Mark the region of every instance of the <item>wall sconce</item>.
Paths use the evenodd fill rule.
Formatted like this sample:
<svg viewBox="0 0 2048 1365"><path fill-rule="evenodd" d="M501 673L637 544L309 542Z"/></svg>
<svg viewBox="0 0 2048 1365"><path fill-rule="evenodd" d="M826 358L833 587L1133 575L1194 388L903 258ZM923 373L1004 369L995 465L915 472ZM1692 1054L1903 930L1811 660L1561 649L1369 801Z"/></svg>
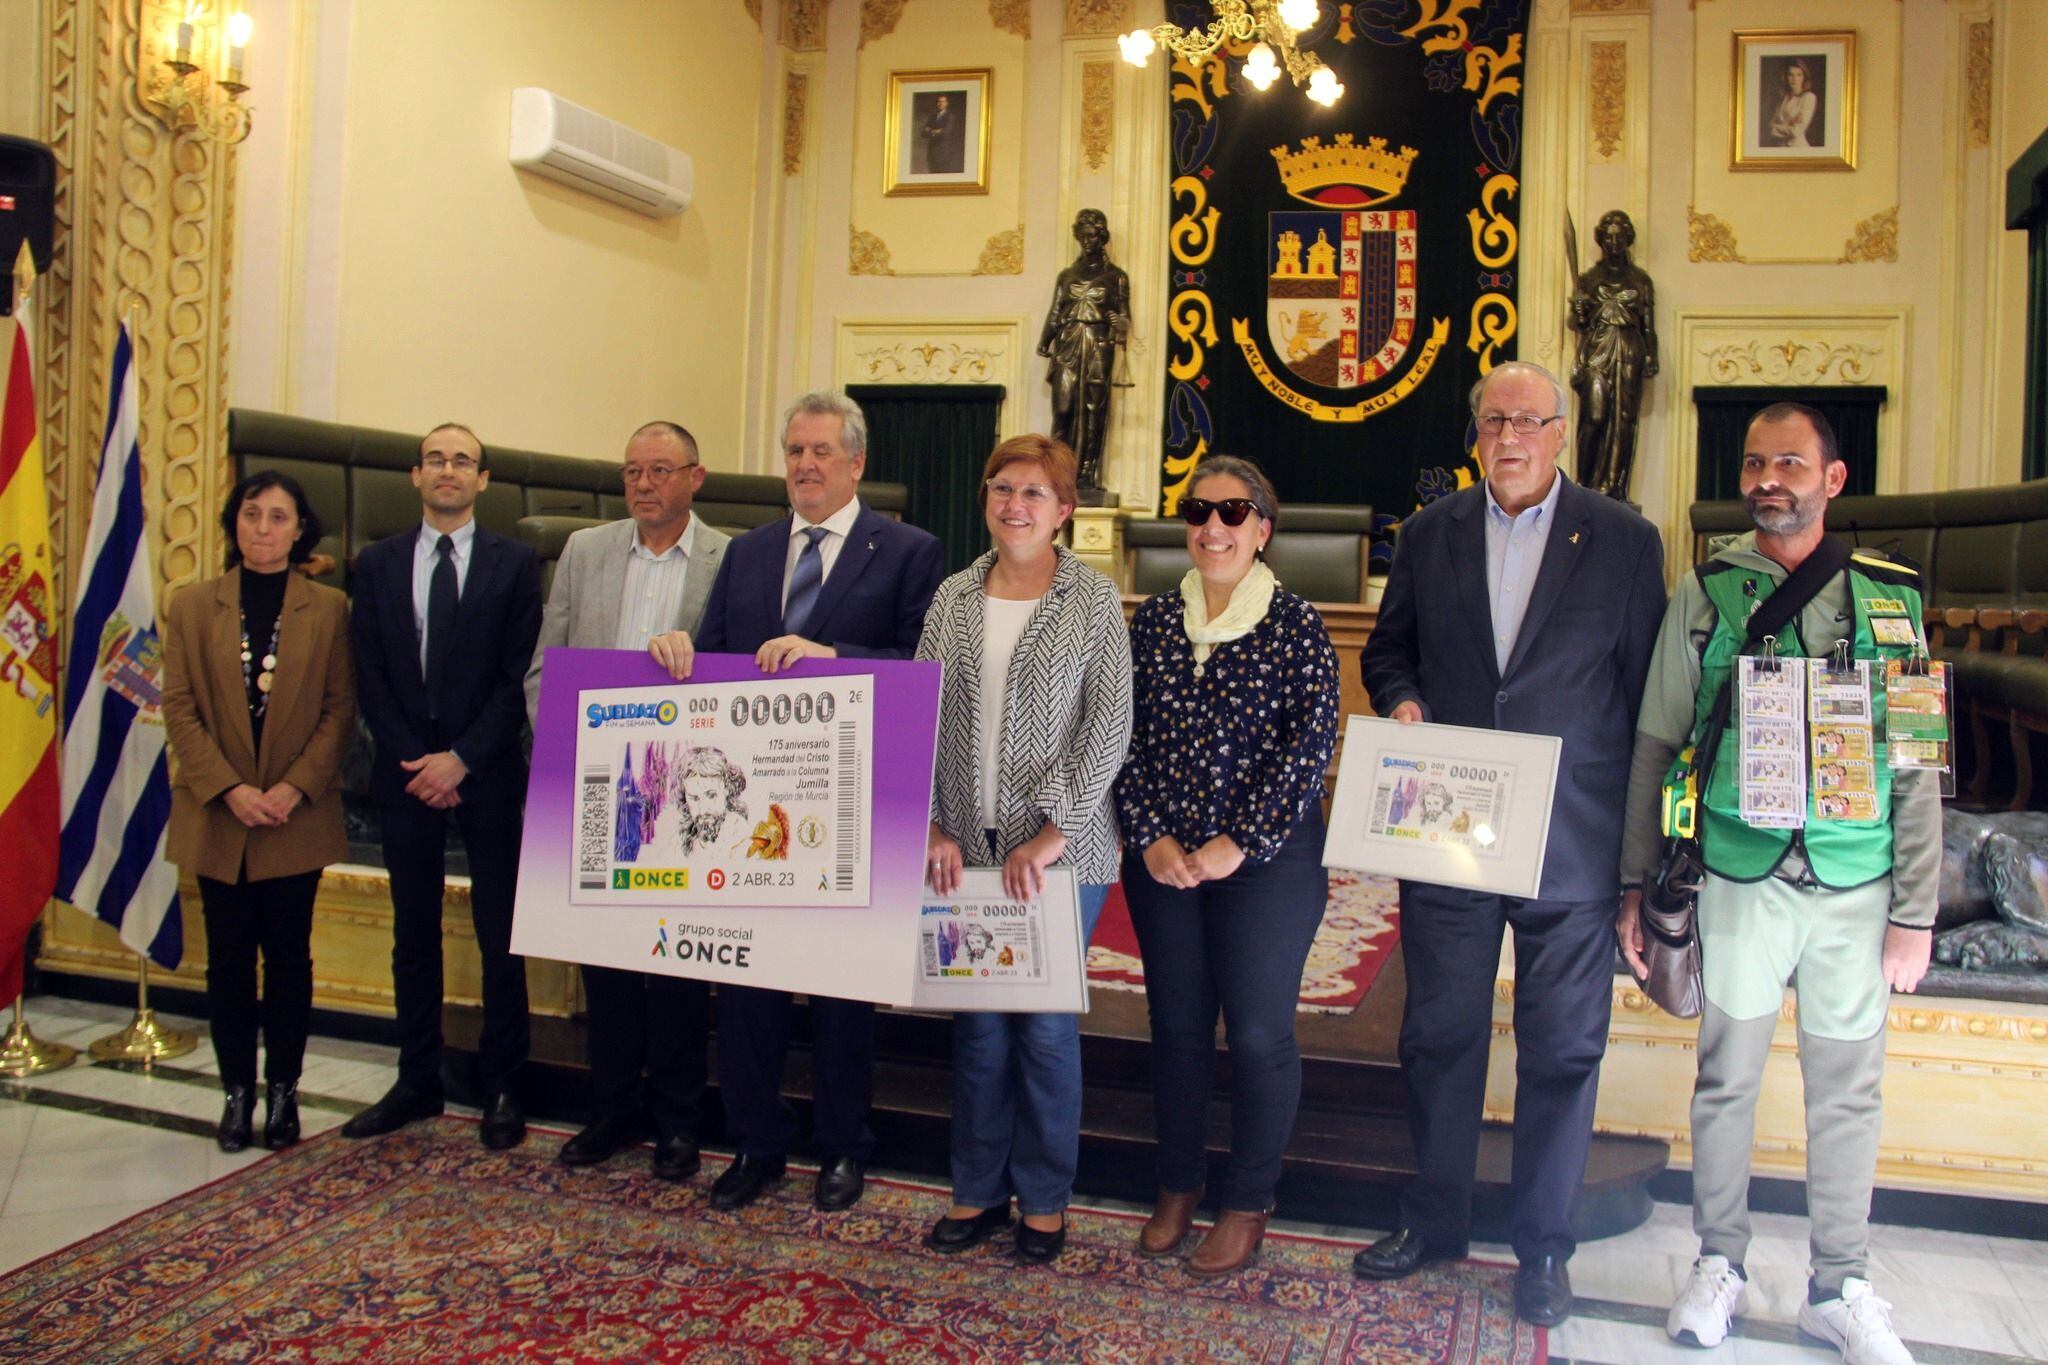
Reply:
<svg viewBox="0 0 2048 1365"><path fill-rule="evenodd" d="M252 127L252 110L240 100L247 87L245 72L253 21L239 0L142 0L138 32L137 93L142 103L172 132L190 129L215 142L231 145L247 140Z"/></svg>

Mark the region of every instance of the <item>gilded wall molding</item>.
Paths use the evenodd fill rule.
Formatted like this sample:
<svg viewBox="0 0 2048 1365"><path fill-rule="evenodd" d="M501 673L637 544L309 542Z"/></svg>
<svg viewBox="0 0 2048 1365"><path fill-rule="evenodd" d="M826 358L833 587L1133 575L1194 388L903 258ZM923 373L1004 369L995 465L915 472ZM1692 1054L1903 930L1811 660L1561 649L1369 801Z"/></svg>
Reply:
<svg viewBox="0 0 2048 1365"><path fill-rule="evenodd" d="M1131 29L1129 0L1065 0L1065 34L1070 37L1115 36Z"/></svg>
<svg viewBox="0 0 2048 1365"><path fill-rule="evenodd" d="M1114 136L1115 62L1105 60L1084 62L1082 68L1080 135L1082 155L1090 171L1100 172L1108 160Z"/></svg>
<svg viewBox="0 0 2048 1365"><path fill-rule="evenodd" d="M887 36L896 29L909 0L862 0L859 47L863 49L871 42Z"/></svg>
<svg viewBox="0 0 2048 1365"><path fill-rule="evenodd" d="M2048 1017L1998 1014L1968 1007L1988 1003L1961 999L1954 1002L1958 1008L1892 1004L1887 1011L1887 1031L1922 1036L1962 1037L2027 1044L2048 1043ZM1612 1007L1615 1014L1650 1018L1687 1031L1679 1037L1653 1039L1631 1038L1626 1041L1693 1049L1696 1045L1693 1023L1670 1017L1632 982L1618 977L1612 991ZM1781 1024L1797 1026L1797 997L1788 991L1777 1015ZM1515 980L1503 978L1496 980L1495 999L1511 1007L1515 998ZM1512 1032L1512 1020L1496 1020L1495 1032Z"/></svg>
<svg viewBox="0 0 2048 1365"><path fill-rule="evenodd" d="M1752 341L1701 349L1706 362L1706 376L1713 385L1811 385L1832 383L1851 386L1870 382L1881 348L1854 342L1829 343L1788 338L1777 342Z"/></svg>
<svg viewBox="0 0 2048 1365"><path fill-rule="evenodd" d="M1695 262L1741 262L1743 258L1739 251L1732 228L1728 224L1711 214L1701 214L1688 204L1688 260Z"/></svg>
<svg viewBox="0 0 2048 1365"><path fill-rule="evenodd" d="M975 268L971 273L975 275L1017 275L1023 273L1025 228L1020 224L1015 228L996 233L987 239Z"/></svg>
<svg viewBox="0 0 2048 1365"><path fill-rule="evenodd" d="M53 191L53 252L49 270L39 283L37 305L41 333L36 350L42 384L38 409L49 506L54 600L68 603L67 572L72 534L69 465L77 416L71 386L74 363L76 180L73 169L78 149L78 7L69 0L47 0L43 11L48 85L43 133L55 154L57 165Z"/></svg>
<svg viewBox="0 0 2048 1365"><path fill-rule="evenodd" d="M829 0L781 0L780 39L782 45L798 52L822 51L825 46Z"/></svg>
<svg viewBox="0 0 2048 1365"><path fill-rule="evenodd" d="M1031 0L988 0L988 9L991 22L997 29L1025 39L1031 38Z"/></svg>
<svg viewBox="0 0 2048 1365"><path fill-rule="evenodd" d="M1650 0L1571 0L1572 13L1579 15L1646 14L1650 12Z"/></svg>
<svg viewBox="0 0 2048 1365"><path fill-rule="evenodd" d="M762 13L762 0L742 0L746 11L755 24L757 29L761 27Z"/></svg>
<svg viewBox="0 0 2048 1365"><path fill-rule="evenodd" d="M1992 99L1991 92L1994 66L1993 25L1989 19L1967 25L1965 68L1965 109L1968 128L1968 146L1981 149L1990 147Z"/></svg>
<svg viewBox="0 0 2048 1365"><path fill-rule="evenodd" d="M783 109L782 150L782 170L785 177L801 175L802 169L808 90L808 73L804 71L790 71L785 74Z"/></svg>
<svg viewBox="0 0 2048 1365"><path fill-rule="evenodd" d="M1898 206L1892 206L1858 223L1851 236L1846 240L1840 262L1845 263L1878 262L1896 262L1898 258Z"/></svg>
<svg viewBox="0 0 2048 1365"><path fill-rule="evenodd" d="M1007 352L1002 345L966 346L953 342L920 341L884 345L853 351L864 383L957 384L978 384L998 381L994 368Z"/></svg>
<svg viewBox="0 0 2048 1365"><path fill-rule="evenodd" d="M853 275L894 275L890 250L886 243L876 235L862 230L855 226L850 228L849 259L849 273Z"/></svg>
<svg viewBox="0 0 2048 1365"><path fill-rule="evenodd" d="M1622 145L1626 102L1627 68L1627 46L1621 41L1597 41L1590 44L1588 83L1588 116L1594 147L1601 161L1612 160Z"/></svg>

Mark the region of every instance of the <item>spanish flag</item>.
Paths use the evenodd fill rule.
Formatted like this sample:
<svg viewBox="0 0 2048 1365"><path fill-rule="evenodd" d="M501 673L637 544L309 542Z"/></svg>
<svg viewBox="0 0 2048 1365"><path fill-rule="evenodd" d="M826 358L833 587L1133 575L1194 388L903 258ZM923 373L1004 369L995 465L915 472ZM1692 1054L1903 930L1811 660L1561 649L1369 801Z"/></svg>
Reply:
<svg viewBox="0 0 2048 1365"><path fill-rule="evenodd" d="M58 868L60 788L58 770L55 628L48 509L34 400L27 308L18 307L0 421L0 865L0 1008L10 1004L22 991L26 938L53 893Z"/></svg>

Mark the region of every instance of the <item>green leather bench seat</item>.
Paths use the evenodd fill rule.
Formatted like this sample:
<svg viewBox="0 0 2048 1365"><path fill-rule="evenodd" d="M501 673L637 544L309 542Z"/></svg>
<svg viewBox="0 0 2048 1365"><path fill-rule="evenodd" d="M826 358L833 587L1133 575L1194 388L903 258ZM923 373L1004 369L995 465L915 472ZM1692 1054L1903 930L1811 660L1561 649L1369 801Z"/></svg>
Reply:
<svg viewBox="0 0 2048 1365"><path fill-rule="evenodd" d="M326 530L318 551L334 557L338 568L321 580L343 587L352 558L365 546L419 523L421 502L410 478L419 443L419 436L235 408L229 418L229 447L242 474L270 468L291 474L305 490ZM489 451L490 484L478 497L477 521L489 530L529 540L549 568L570 531L627 515L614 455L586 458L493 445ZM780 476L711 471L695 498L695 511L711 524L734 534L786 515L786 485ZM884 515L902 516L909 490L899 483L863 482L861 498ZM538 542L521 525L526 520L544 521L552 529Z"/></svg>
<svg viewBox="0 0 2048 1365"><path fill-rule="evenodd" d="M1365 556L1370 544L1372 510L1363 506L1295 505L1282 507L1277 528L1267 550L1267 561L1284 587L1312 602L1357 603L1365 600L1366 577ZM1134 518L1125 524L1131 593L1148 596L1177 587L1190 566L1186 545L1187 524L1177 518Z"/></svg>

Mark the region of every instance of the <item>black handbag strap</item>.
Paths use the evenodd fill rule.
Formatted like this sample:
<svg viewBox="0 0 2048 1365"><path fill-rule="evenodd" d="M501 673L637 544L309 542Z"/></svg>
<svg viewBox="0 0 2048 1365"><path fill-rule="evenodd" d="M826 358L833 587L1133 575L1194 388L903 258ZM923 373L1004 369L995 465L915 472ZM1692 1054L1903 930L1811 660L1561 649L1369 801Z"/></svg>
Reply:
<svg viewBox="0 0 2048 1365"><path fill-rule="evenodd" d="M1751 614L1739 654L1751 654L1767 637L1776 635L1809 604L1829 579L1847 569L1852 551L1834 537L1824 536L1815 548ZM1722 731L1726 725L1736 673L1732 668L1719 692L1702 731L1695 738L1694 752L1699 798L1704 802Z"/></svg>

